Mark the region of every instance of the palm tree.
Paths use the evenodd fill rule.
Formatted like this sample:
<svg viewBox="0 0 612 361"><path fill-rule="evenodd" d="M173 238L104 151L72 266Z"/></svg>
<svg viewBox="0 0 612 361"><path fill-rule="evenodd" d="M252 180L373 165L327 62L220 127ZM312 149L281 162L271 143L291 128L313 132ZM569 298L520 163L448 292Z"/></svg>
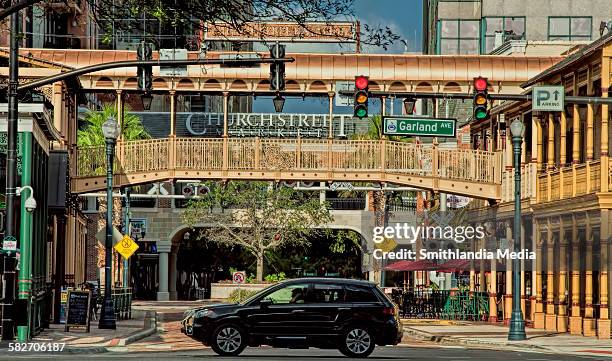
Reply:
<svg viewBox="0 0 612 361"><path fill-rule="evenodd" d="M110 117L117 119L117 111L115 106L105 105L101 111L88 110L84 118L85 126L77 131L77 146L100 146L105 144L105 140L102 131L102 124ZM126 112L123 117L123 121L121 125L121 136L124 141L150 139L151 137L142 124L140 119L137 115Z"/></svg>
<svg viewBox="0 0 612 361"><path fill-rule="evenodd" d="M114 106L105 105L101 111L88 110L84 118L85 126L77 131L77 146L82 147L103 146L105 143L105 138L102 131L102 124L110 117L117 119L118 112ZM121 136L123 141L150 139L151 137L142 124L140 119L137 115L128 113L129 109L126 109L121 126ZM106 197L98 197L100 216L98 222L98 229L102 229L105 225L105 219L104 215L107 208ZM121 200L116 197L113 201L113 207L114 211L112 225L119 226L121 222ZM99 257L104 257L104 246L98 242ZM95 174L102 174L106 171L105 166L95 170Z"/></svg>

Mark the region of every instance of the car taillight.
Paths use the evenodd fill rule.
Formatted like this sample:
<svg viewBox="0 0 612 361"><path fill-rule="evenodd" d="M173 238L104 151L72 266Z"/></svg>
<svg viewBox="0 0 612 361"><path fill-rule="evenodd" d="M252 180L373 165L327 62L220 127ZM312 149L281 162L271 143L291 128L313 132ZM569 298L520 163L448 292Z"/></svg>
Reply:
<svg viewBox="0 0 612 361"><path fill-rule="evenodd" d="M383 310L383 314L386 315L395 315L395 308L393 307L384 307Z"/></svg>

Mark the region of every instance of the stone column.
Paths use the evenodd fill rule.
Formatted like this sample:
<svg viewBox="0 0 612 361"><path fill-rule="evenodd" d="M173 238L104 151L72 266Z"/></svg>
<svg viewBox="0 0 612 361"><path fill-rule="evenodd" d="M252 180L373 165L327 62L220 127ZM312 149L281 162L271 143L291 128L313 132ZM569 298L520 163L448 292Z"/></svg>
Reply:
<svg viewBox="0 0 612 361"><path fill-rule="evenodd" d="M581 261L579 252L580 242L576 220L573 217L571 247L572 253L571 258L572 262L571 275L572 279L571 288L571 305L570 328L570 333L576 335L582 335L582 319L580 311L580 263Z"/></svg>
<svg viewBox="0 0 612 361"><path fill-rule="evenodd" d="M173 89L169 92L170 96L170 132L169 137L174 137L176 133L175 134L176 122L176 93Z"/></svg>
<svg viewBox="0 0 612 361"><path fill-rule="evenodd" d="M526 320L526 298L525 285L526 281L525 276L525 259L519 260L521 268L520 277L520 290L521 308L523 315L523 319ZM521 251L527 247L525 247L526 243L525 222L524 219L521 219L521 240L520 245Z"/></svg>
<svg viewBox="0 0 612 361"><path fill-rule="evenodd" d="M535 122L536 126L537 140L537 169L540 170L542 169L543 155L543 134L542 125L540 121L540 117L534 115Z"/></svg>
<svg viewBox="0 0 612 361"><path fill-rule="evenodd" d="M567 332L567 324L568 320L567 313L567 299L566 294L567 290L566 286L567 278L567 249L568 241L565 230L563 226L563 222L561 222L559 244L559 276L558 299L557 332Z"/></svg>
<svg viewBox="0 0 612 361"><path fill-rule="evenodd" d="M554 125L554 117L552 113L548 113L548 135L547 158L547 169L553 169L555 164L555 147L554 140L555 136Z"/></svg>
<svg viewBox="0 0 612 361"><path fill-rule="evenodd" d="M594 149L593 140L593 135L594 111L593 104L587 104L587 125L586 144L587 142L586 157L587 161L593 160Z"/></svg>
<svg viewBox="0 0 612 361"><path fill-rule="evenodd" d="M536 271L537 261L537 252L536 254L536 259L531 260L532 264L531 269L532 270L531 275L532 282L531 283L530 298L531 310L530 319L532 322L535 320L536 306L536 291L537 275ZM536 253L539 236L538 230L538 224L535 218L533 218L532 235L532 244L531 249Z"/></svg>
<svg viewBox="0 0 612 361"><path fill-rule="evenodd" d="M512 260L506 258L506 274L505 285L506 291L504 297L504 324L507 325L511 317L512 309L512 291L513 293L512 284L512 272L513 274ZM512 230L510 223L506 222L506 233L507 245L510 250L513 250L513 244L514 242Z"/></svg>
<svg viewBox="0 0 612 361"><path fill-rule="evenodd" d="M560 122L560 163L561 167L565 166L566 162L567 164L566 149L567 145L566 141L567 121L565 111L561 111Z"/></svg>
<svg viewBox="0 0 612 361"><path fill-rule="evenodd" d="M551 227L550 219L548 223L547 238L547 281L546 304L546 308L545 329L548 330L556 331L557 318L555 313L554 294L554 245L555 241Z"/></svg>
<svg viewBox="0 0 612 361"><path fill-rule="evenodd" d="M596 336L595 324L595 320L593 317L593 244L593 232L590 224L587 224L586 249L586 253L585 292L585 307L583 323L583 336Z"/></svg>
<svg viewBox="0 0 612 361"><path fill-rule="evenodd" d="M323 204L326 200L326 191L327 190L323 189L319 191L319 199L321 204ZM326 182L320 182L319 185L321 188L325 188L326 186ZM366 197L367 199L367 196Z"/></svg>
<svg viewBox="0 0 612 361"><path fill-rule="evenodd" d="M169 256L169 300L176 300L177 298L176 286L177 280L177 259L178 251L175 246Z"/></svg>
<svg viewBox="0 0 612 361"><path fill-rule="evenodd" d="M157 241L157 249L159 257L158 277L159 281L159 286L157 294L157 301L169 301L168 280L169 273L168 270L168 261L169 254L171 250L171 241Z"/></svg>
<svg viewBox="0 0 612 361"><path fill-rule="evenodd" d="M491 259L491 267L489 287L489 323L497 323L497 279L496 271L497 259ZM495 250L498 247L494 247Z"/></svg>
<svg viewBox="0 0 612 361"><path fill-rule="evenodd" d="M601 249L600 250L601 257L600 262L600 303L600 317L597 321L597 335L599 339L610 340L610 330L611 322L609 318L609 310L608 301L609 303L608 286L609 258L608 234L610 234L609 215L609 209L602 209L600 218L601 222L600 240L599 240Z"/></svg>
<svg viewBox="0 0 612 361"><path fill-rule="evenodd" d="M542 250L543 240L539 233L539 229L535 230L538 234L536 248L536 257L535 280L535 288L536 304L534 318L534 328L538 328L541 329L545 327L545 320L543 307L542 290L542 257L544 256Z"/></svg>
<svg viewBox="0 0 612 361"><path fill-rule="evenodd" d="M572 158L572 163L580 163L580 117L579 108L578 104L573 104L573 125Z"/></svg>

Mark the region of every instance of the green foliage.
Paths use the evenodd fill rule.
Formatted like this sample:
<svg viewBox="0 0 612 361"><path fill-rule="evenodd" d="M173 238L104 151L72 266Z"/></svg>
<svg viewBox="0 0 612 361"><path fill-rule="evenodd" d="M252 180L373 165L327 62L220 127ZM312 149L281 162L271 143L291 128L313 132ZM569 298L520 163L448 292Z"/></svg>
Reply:
<svg viewBox="0 0 612 361"><path fill-rule="evenodd" d="M269 283L273 283L282 281L286 279L286 276L284 272L280 272L280 273L269 274L265 276L264 280Z"/></svg>
<svg viewBox="0 0 612 361"><path fill-rule="evenodd" d="M308 238L319 233L327 234L330 230L323 228L333 219L326 204L321 204L317 198L309 198L289 187L276 187L270 182L231 182L224 185L217 183L206 183L210 190L205 196L190 201L183 215L186 224L193 228L202 223L210 225L203 234L205 240L232 246L238 245L255 256L258 262L257 279L263 281L263 262L266 252L286 246L304 246L309 244Z"/></svg>
<svg viewBox="0 0 612 361"><path fill-rule="evenodd" d="M227 302L232 303L238 303L252 296L256 293L258 292L258 290L254 290L236 289L231 292L227 300Z"/></svg>
<svg viewBox="0 0 612 361"><path fill-rule="evenodd" d="M350 250L350 248L355 248L359 250L363 251L361 244L361 235L354 231L350 230L339 230L333 234L333 242L329 248L331 252L336 253L343 253L347 251L347 246Z"/></svg>
<svg viewBox="0 0 612 361"><path fill-rule="evenodd" d="M77 146L95 146L104 145L105 139L102 130L102 124L110 117L117 119L117 110L112 106L107 105L103 107L102 111L96 111L88 110L84 119L86 124L84 128L77 131ZM128 141L133 140L150 139L151 137L142 124L140 118L134 114L130 114L126 108L121 127L121 135L124 140Z"/></svg>

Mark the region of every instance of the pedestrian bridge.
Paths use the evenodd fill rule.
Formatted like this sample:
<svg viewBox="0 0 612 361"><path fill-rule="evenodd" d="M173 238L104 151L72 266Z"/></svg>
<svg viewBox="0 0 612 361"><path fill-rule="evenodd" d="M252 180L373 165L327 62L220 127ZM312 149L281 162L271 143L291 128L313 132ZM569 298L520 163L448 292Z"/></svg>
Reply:
<svg viewBox="0 0 612 361"><path fill-rule="evenodd" d="M159 181L168 179L211 180L329 181L385 182L405 186L497 201L501 199L501 178L502 168L501 153L464 149L445 149L408 143L383 140L289 139L249 138L186 138L170 137L158 139L118 142L116 149L113 186L118 187ZM72 159L72 193L81 193L106 189L106 173L105 146L86 147L77 147Z"/></svg>

